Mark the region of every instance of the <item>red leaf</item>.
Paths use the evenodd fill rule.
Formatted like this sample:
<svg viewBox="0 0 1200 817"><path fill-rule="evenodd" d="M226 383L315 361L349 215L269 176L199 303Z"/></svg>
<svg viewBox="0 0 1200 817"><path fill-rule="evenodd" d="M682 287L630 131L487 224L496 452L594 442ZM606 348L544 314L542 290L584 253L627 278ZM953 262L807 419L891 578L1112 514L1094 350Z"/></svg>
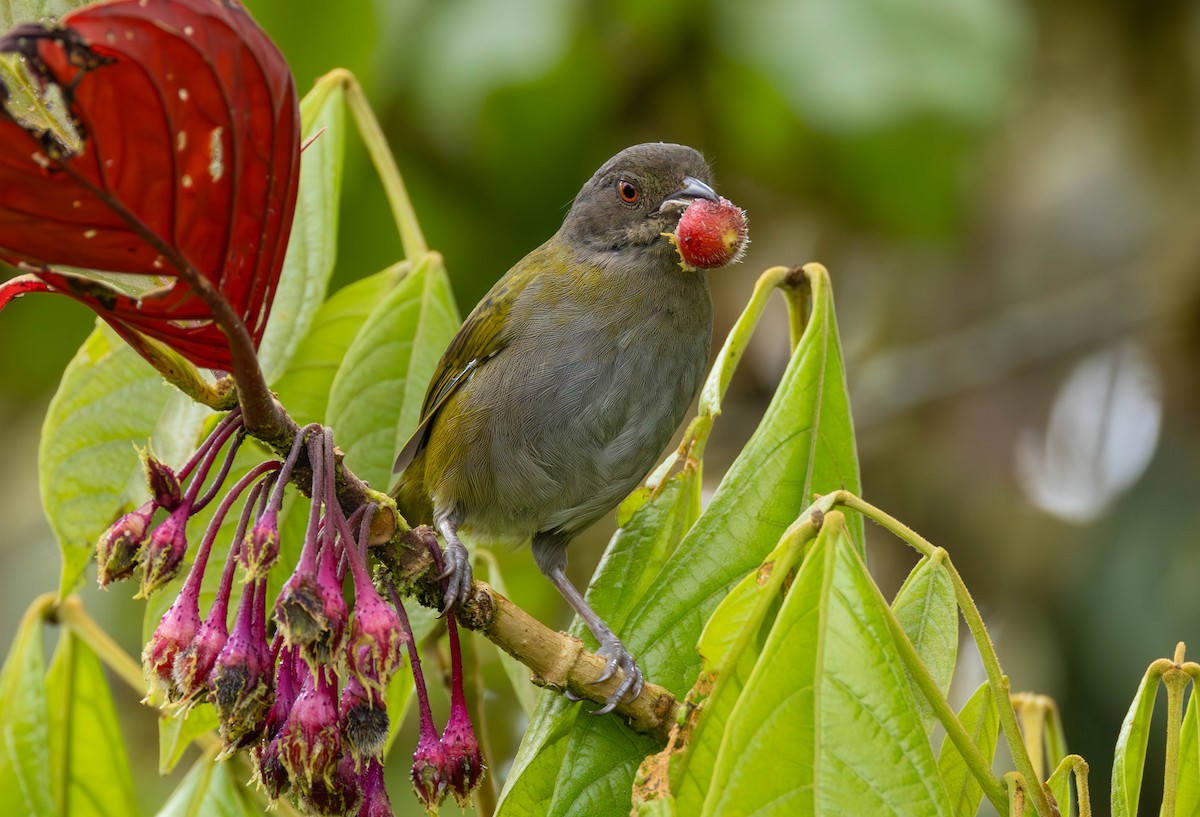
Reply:
<svg viewBox="0 0 1200 817"><path fill-rule="evenodd" d="M282 55L242 7L231 0L116 0L66 14L59 26L21 25L0 40L0 50L20 52L39 81L59 86L82 142L77 150L19 120L0 105L0 257L31 269L50 288L86 303L117 328L159 338L199 366L228 370L231 366L227 340L193 285L206 278L241 318L256 346L261 338L280 271L294 210L298 180L300 123L294 80ZM135 295L80 272L51 269L54 265L137 274L145 284ZM0 83L0 104L8 97Z"/></svg>

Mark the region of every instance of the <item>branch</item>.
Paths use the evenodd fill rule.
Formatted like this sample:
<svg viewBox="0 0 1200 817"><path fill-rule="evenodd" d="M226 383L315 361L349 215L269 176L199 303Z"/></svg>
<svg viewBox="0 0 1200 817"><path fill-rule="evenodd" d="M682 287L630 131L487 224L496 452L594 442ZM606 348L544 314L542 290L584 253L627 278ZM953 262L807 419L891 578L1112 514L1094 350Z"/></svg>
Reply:
<svg viewBox="0 0 1200 817"><path fill-rule="evenodd" d="M531 670L533 684L559 691L568 691L579 697L602 704L617 689L619 677L595 684L606 666L606 659L586 650L580 639L549 628L482 581L475 581L469 594L456 614L459 624L484 636ZM436 535L429 526L421 526L397 536L386 548L376 548L375 555L386 571L385 578L403 594L413 596L424 606L439 609L442 599L442 590L429 548ZM615 710L634 731L653 736L665 745L679 705L674 696L663 687L647 682L639 698L622 702Z"/></svg>

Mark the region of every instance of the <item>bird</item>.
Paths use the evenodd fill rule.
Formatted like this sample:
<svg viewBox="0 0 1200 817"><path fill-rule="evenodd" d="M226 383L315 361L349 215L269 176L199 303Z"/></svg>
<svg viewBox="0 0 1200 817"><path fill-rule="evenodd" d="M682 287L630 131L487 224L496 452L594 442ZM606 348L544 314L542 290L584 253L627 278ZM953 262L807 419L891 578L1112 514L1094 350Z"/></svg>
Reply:
<svg viewBox="0 0 1200 817"><path fill-rule="evenodd" d="M697 198L717 202L708 163L700 152L682 144L650 143L631 146L607 160L581 188L556 234L511 267L470 313L440 359L425 396L417 428L397 458L394 471L401 476L390 493L408 523L434 525L445 542L444 611L451 610L468 595L474 577L460 530L490 540L530 542L534 562L595 636L607 665L595 684L623 673L619 685L595 714L604 714L640 694L646 680L634 657L566 576L567 548L574 537L613 508L641 482L667 446L701 386L709 357L712 332L712 300L705 270L685 265L670 238L684 210Z"/></svg>

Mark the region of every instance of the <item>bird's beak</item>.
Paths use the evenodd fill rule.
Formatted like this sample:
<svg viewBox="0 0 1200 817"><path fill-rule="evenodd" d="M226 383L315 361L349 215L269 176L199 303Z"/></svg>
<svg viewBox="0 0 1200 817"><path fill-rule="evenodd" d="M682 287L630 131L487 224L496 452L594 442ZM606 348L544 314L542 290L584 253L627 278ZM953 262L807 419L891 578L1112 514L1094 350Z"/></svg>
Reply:
<svg viewBox="0 0 1200 817"><path fill-rule="evenodd" d="M689 199L703 198L713 202L718 202L719 198L715 191L707 184L691 176L685 176L683 180L683 187L668 196L659 207L660 212L669 206L685 206Z"/></svg>

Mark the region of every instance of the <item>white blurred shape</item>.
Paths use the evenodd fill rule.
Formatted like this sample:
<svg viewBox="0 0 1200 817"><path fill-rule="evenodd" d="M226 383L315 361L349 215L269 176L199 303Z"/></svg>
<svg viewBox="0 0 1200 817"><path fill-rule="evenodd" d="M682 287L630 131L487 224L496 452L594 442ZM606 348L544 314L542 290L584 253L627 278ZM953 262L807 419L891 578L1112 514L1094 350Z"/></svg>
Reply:
<svg viewBox="0 0 1200 817"><path fill-rule="evenodd" d="M1044 435L1028 429L1019 438L1016 449L1016 470L1021 485L1030 501L1048 513L1073 523L1087 523L1101 514L1111 501L1134 484L1148 465L1156 447L1162 418L1159 378L1151 360L1134 342L1124 342L1085 358L1076 365L1056 397Z"/></svg>

